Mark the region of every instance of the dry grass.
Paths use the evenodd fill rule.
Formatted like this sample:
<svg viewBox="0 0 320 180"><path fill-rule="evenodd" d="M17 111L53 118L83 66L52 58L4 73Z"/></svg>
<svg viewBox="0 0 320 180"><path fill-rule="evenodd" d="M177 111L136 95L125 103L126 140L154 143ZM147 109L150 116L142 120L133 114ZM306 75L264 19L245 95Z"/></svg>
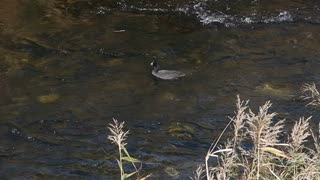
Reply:
<svg viewBox="0 0 320 180"><path fill-rule="evenodd" d="M302 99L310 101L307 105L315 106L319 107L320 105L320 94L316 87L317 86L313 83L311 84L307 84L307 83L303 85L301 90L302 92Z"/></svg>
<svg viewBox="0 0 320 180"><path fill-rule="evenodd" d="M275 119L276 113L268 112L272 104L268 101L260 107L258 112L254 113L248 106L248 101L241 101L239 97L237 98L237 109L234 116L230 118L230 122L227 126L232 124L234 135L232 139L228 141L224 147L217 148L217 142L211 146L205 159L206 165L206 176L208 180L217 179L298 179L320 179L320 151L319 139L309 128L309 121L311 117L306 119L302 117L295 124L290 133L284 131L284 120ZM315 150L306 147L304 144L311 134L314 141ZM210 166L208 163L209 158L216 158L219 165ZM245 148L244 143L253 145ZM285 140L284 135L290 136ZM217 141L220 139L225 130L224 130Z"/></svg>
<svg viewBox="0 0 320 180"><path fill-rule="evenodd" d="M306 118L302 117L297 120L290 133L284 130L284 119L276 119L276 113L268 111L272 105L268 100L264 105L260 106L258 112L253 112L249 107L249 101L243 101L237 96L235 116L230 117L230 121L223 131L214 143L212 143L205 157L204 164L198 166L194 173L194 177L189 177L194 180L200 180L204 179L211 180L215 179L219 180L232 179L237 179L241 180L250 179L288 179L299 180L320 179L320 126L317 134L312 131L309 127L309 123L311 117ZM109 125L109 129L111 133L108 137L112 142L118 146L119 158L117 159L121 175L121 180L136 174L139 172L134 163L139 161L130 156L125 147L125 142L129 131L124 131L123 128L124 123L119 123L114 118L114 123ZM320 107L320 94L316 88L315 84L304 84L302 90L302 98L308 101L308 105ZM223 146L218 146L220 140L223 135L231 126L233 133L232 139L226 141ZM135 167L136 171L131 173L126 173L123 167L124 161L130 162ZM313 147L306 146L307 140L313 140ZM211 157L215 159L216 164L209 164ZM146 179L148 176L136 179Z"/></svg>
<svg viewBox="0 0 320 180"><path fill-rule="evenodd" d="M143 177L139 175L140 169L142 168L138 169L135 164L135 163L139 162L139 160L132 157L131 156L127 150L125 146L127 145L126 140L129 133L129 131L124 131L124 122L120 123L115 119L113 119L113 123L114 124L110 123L108 128L111 134L108 137L109 140L118 147L118 152L119 158L118 156L117 161L120 171L120 179L122 180L127 179L135 175L137 176L136 179L143 180L150 176L150 175L145 176ZM127 162L131 163L135 170L135 171L130 173L126 172L124 168L124 163Z"/></svg>

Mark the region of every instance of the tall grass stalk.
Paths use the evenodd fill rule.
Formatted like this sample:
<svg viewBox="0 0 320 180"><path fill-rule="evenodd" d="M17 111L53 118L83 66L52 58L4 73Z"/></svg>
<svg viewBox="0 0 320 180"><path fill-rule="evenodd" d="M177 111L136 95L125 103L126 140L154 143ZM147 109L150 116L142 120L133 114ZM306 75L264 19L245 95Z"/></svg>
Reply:
<svg viewBox="0 0 320 180"><path fill-rule="evenodd" d="M118 157L117 161L120 171L120 176L121 180L123 180L132 176L138 173L139 171L134 163L138 162L140 161L136 159L132 157L131 157L125 146L128 144L125 142L129 133L129 129L128 131L124 131L123 129L124 125L124 122L120 123L115 119L113 119L113 124L110 123L108 128L111 134L108 137L108 138L112 143L117 145L118 149L119 159ZM130 173L126 173L124 169L124 161L130 162L134 168L136 170L135 171Z"/></svg>

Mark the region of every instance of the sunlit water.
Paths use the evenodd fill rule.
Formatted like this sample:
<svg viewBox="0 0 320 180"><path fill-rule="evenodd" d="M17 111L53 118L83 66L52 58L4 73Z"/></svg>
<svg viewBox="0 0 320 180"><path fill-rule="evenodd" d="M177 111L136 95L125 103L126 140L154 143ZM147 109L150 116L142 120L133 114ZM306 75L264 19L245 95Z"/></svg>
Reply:
<svg viewBox="0 0 320 180"><path fill-rule="evenodd" d="M152 179L185 179L191 175L197 164L203 162L205 154L211 142L217 137L228 122L227 116L232 116L235 108L236 95L240 93L241 99L251 99L250 105L254 111L267 100L273 101L273 110L279 113L278 118L287 118L286 123L290 125L301 116L313 115L312 125L317 125L319 116L318 110L304 107L306 103L299 99L301 84L308 82L319 83L319 50L320 44L317 3L312 1L303 3L295 2L287 2L288 6L263 2L249 2L249 8L245 9L245 4L220 4L217 8L210 2L199 2L187 3L178 1L169 8L163 5L156 6L151 4L139 5L123 1L115 6L110 6L97 2L87 3L64 4L58 1L35 1L29 2L10 1L0 3L0 72L1 125L0 136L1 177L8 179L58 179L63 178L80 179L117 179L119 172L115 159L116 149L107 139L107 124L112 122L113 117L121 121L125 121L130 133L128 140L128 149L134 157L143 160L142 167L146 174L152 173ZM176 69L186 73L187 77L174 81L163 81L152 77L150 63L157 59L164 69Z"/></svg>

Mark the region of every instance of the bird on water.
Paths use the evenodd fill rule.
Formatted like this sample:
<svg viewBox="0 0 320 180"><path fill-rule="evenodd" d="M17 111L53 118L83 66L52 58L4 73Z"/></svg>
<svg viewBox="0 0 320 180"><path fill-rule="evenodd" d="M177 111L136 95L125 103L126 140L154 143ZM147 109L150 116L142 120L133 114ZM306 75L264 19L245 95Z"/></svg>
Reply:
<svg viewBox="0 0 320 180"><path fill-rule="evenodd" d="M156 77L160 79L167 80L174 80L185 76L186 74L182 72L174 70L160 70L160 66L157 61L152 61L150 65L153 67L152 74Z"/></svg>

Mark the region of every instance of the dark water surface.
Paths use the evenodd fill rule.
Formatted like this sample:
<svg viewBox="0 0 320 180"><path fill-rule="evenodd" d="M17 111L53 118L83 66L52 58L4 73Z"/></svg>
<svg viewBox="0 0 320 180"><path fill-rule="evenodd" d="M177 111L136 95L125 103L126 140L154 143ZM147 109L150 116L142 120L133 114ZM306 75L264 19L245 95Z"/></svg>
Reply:
<svg viewBox="0 0 320 180"><path fill-rule="evenodd" d="M304 82L320 82L319 70L320 66L320 34L318 1L282 1L278 3L271 1L214 1L180 1L157 3L153 1L86 1L2 0L0 4L0 138L0 174L3 179L118 179L119 172L114 156L116 149L107 139L107 124L112 122L112 117L125 122L130 134L128 141L128 149L133 156L143 160L143 168L146 173L152 173L152 179L186 179L191 175L197 164L203 162L205 154L210 144L219 134L228 122L227 116L231 116L235 108L236 95L240 94L242 99L251 99L251 107L255 110L267 100L274 102L272 109L280 114L276 118L286 118L289 126L300 116L314 116L311 124L317 125L319 117L318 111L303 107L306 103L299 100L299 89ZM184 78L176 81L160 81L151 76L150 62L154 60L158 60L164 68L182 70L188 75Z"/></svg>

